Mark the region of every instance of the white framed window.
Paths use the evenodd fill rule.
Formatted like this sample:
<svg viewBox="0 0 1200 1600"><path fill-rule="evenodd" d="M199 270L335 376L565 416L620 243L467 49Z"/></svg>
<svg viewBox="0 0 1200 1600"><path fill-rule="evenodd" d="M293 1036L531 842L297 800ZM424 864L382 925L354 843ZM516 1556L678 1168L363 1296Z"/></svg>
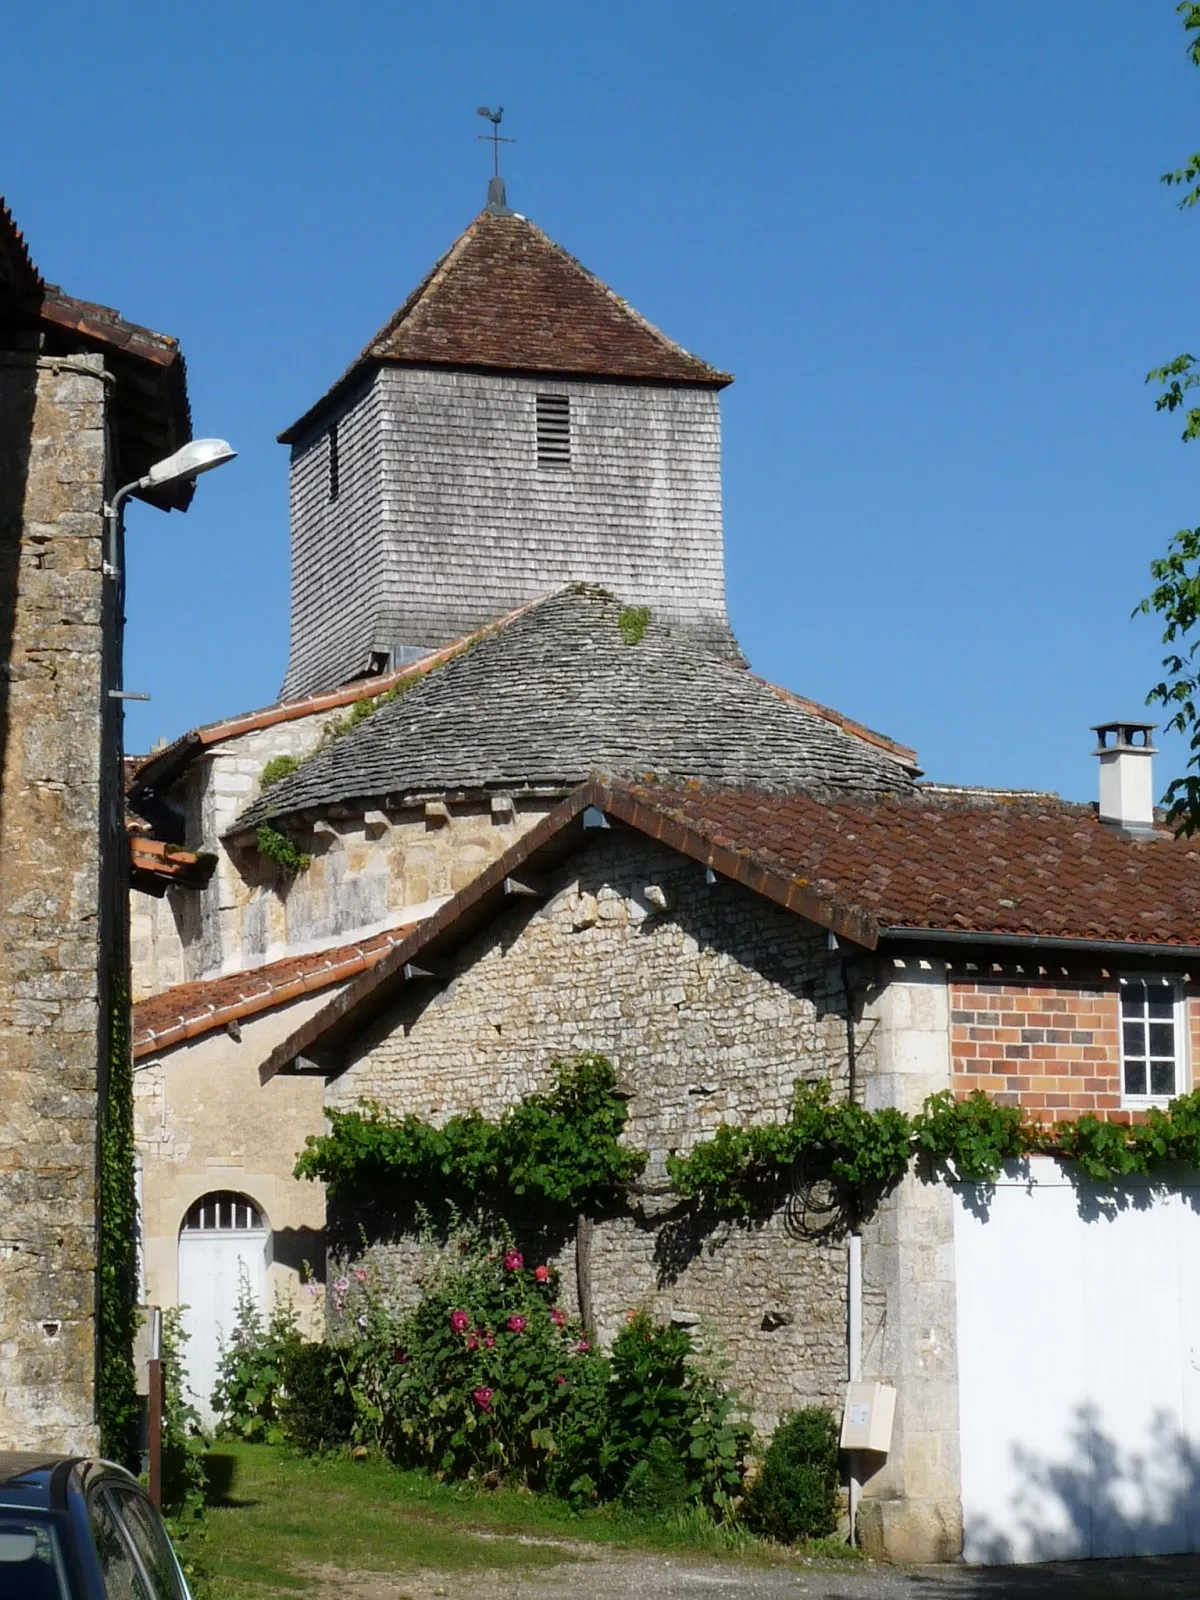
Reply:
<svg viewBox="0 0 1200 1600"><path fill-rule="evenodd" d="M1142 974L1120 978L1122 1096L1125 1103L1165 1102L1186 1091L1188 1074L1188 1045L1187 1004L1180 979Z"/></svg>
<svg viewBox="0 0 1200 1600"><path fill-rule="evenodd" d="M184 1233L206 1232L255 1231L264 1229L263 1217L255 1202L244 1194L230 1191L214 1191L195 1201L186 1214L182 1227Z"/></svg>

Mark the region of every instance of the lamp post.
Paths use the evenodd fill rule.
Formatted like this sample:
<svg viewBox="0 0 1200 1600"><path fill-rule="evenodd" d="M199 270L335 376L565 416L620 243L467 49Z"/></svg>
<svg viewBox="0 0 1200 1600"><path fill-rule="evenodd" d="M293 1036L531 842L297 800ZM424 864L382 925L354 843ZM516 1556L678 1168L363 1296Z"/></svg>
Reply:
<svg viewBox="0 0 1200 1600"><path fill-rule="evenodd" d="M135 492L198 476L235 458L236 453L226 441L218 439L200 439L189 442L168 457L152 465L144 476L121 487L104 508L108 547L103 566L104 575L116 580L120 577L119 558L119 531L124 501Z"/></svg>

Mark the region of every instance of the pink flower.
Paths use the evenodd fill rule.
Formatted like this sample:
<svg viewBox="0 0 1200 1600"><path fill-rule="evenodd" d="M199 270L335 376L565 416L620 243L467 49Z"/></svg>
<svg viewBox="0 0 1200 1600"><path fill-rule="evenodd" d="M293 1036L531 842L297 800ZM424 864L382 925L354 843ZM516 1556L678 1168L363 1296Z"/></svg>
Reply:
<svg viewBox="0 0 1200 1600"><path fill-rule="evenodd" d="M566 1326L569 1319L566 1313L560 1308L555 1307L549 1312L550 1319L555 1326L560 1328Z"/></svg>
<svg viewBox="0 0 1200 1600"><path fill-rule="evenodd" d="M549 1268L544 1265L540 1265L535 1268L534 1273L535 1278L538 1283L547 1283L550 1279L551 1274Z"/></svg>
<svg viewBox="0 0 1200 1600"><path fill-rule="evenodd" d="M506 1325L508 1331L515 1333L521 1333L525 1331L526 1325L526 1320L523 1316L513 1315L508 1318Z"/></svg>
<svg viewBox="0 0 1200 1600"><path fill-rule="evenodd" d="M479 1342L478 1338L473 1332L467 1336L466 1347L468 1351L473 1351L478 1348Z"/></svg>
<svg viewBox="0 0 1200 1600"><path fill-rule="evenodd" d="M359 1284L364 1283L368 1275L365 1269L359 1268L354 1270L354 1277Z"/></svg>
<svg viewBox="0 0 1200 1600"><path fill-rule="evenodd" d="M478 1387L473 1392L473 1397L480 1409L486 1412L491 1410L493 1391L487 1387Z"/></svg>
<svg viewBox="0 0 1200 1600"><path fill-rule="evenodd" d="M567 1382L565 1375L560 1373L556 1375L555 1380L556 1384L563 1385Z"/></svg>
<svg viewBox="0 0 1200 1600"><path fill-rule="evenodd" d="M495 1338L490 1332L486 1332L483 1338L483 1343L486 1349L493 1349L495 1346Z"/></svg>
<svg viewBox="0 0 1200 1600"><path fill-rule="evenodd" d="M589 1342L585 1339L580 1339L574 1344L573 1348L576 1353L586 1353L590 1348Z"/></svg>
<svg viewBox="0 0 1200 1600"><path fill-rule="evenodd" d="M334 1283L333 1287L335 1292L339 1294L345 1294L350 1287L349 1280L344 1277L339 1277Z"/></svg>
<svg viewBox="0 0 1200 1600"><path fill-rule="evenodd" d="M524 1264L523 1255L515 1249L505 1251L504 1260L504 1267L506 1271L514 1272L522 1269Z"/></svg>
<svg viewBox="0 0 1200 1600"><path fill-rule="evenodd" d="M465 1332L469 1325L469 1317L467 1313L459 1308L451 1312L449 1319L450 1325L453 1331L460 1334Z"/></svg>

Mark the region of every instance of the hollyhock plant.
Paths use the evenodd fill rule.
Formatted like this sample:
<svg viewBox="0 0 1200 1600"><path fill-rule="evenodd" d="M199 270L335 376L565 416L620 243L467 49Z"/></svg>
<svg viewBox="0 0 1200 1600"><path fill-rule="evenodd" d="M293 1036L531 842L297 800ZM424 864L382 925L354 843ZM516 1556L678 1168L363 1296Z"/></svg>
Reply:
<svg viewBox="0 0 1200 1600"><path fill-rule="evenodd" d="M460 1309L451 1310L449 1320L450 1326L455 1333L460 1334L465 1333L469 1326L469 1318L468 1313Z"/></svg>
<svg viewBox="0 0 1200 1600"><path fill-rule="evenodd" d="M491 1404L493 1396L493 1392L491 1388L484 1386L476 1388L473 1392L473 1398L480 1409L486 1412L491 1411Z"/></svg>
<svg viewBox="0 0 1200 1600"><path fill-rule="evenodd" d="M549 1314L550 1320L555 1327L562 1328L566 1326L569 1320L566 1312L560 1308L554 1307Z"/></svg>
<svg viewBox="0 0 1200 1600"><path fill-rule="evenodd" d="M496 1341L494 1335L490 1332L486 1332L483 1339L484 1347L490 1350L495 1348Z"/></svg>
<svg viewBox="0 0 1200 1600"><path fill-rule="evenodd" d="M511 1272L520 1271L524 1265L523 1255L517 1249L508 1249L504 1256L504 1266L506 1271Z"/></svg>
<svg viewBox="0 0 1200 1600"><path fill-rule="evenodd" d="M519 1315L513 1315L508 1318L506 1324L507 1330L514 1333L523 1333L526 1329L526 1318Z"/></svg>
<svg viewBox="0 0 1200 1600"><path fill-rule="evenodd" d="M534 1273L535 1280L540 1284L549 1283L551 1275L550 1270L546 1265L540 1265L535 1268Z"/></svg>

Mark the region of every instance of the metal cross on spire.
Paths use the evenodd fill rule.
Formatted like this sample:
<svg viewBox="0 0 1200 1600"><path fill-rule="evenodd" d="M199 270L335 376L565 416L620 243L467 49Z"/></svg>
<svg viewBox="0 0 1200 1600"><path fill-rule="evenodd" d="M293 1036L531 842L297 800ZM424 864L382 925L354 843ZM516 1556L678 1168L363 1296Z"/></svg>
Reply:
<svg viewBox="0 0 1200 1600"><path fill-rule="evenodd" d="M493 125L492 134L477 136L482 140L493 142L494 171L492 176L497 179L499 175L498 147L500 142L515 143L515 139L501 136L498 130L503 116L504 108L500 106L493 112L485 106L477 107L477 115L490 121Z"/></svg>
<svg viewBox="0 0 1200 1600"><path fill-rule="evenodd" d="M499 173L499 147L503 144L515 144L515 139L506 139L499 129L505 107L499 106L493 111L484 106L479 106L477 112L478 117L486 117L491 124L491 133L481 133L479 139L491 139L491 180L488 184L488 210L496 216L512 216L504 189L504 181Z"/></svg>

